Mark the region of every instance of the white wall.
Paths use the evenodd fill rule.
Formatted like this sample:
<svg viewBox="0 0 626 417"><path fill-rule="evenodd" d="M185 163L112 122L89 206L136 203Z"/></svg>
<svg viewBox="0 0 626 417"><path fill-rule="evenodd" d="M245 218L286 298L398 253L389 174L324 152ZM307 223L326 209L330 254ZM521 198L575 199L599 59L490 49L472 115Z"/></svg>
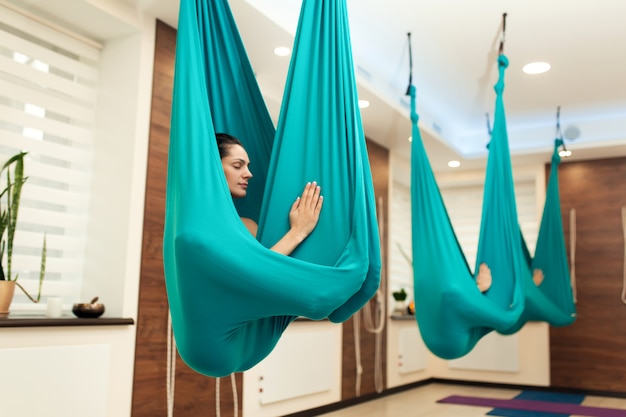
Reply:
<svg viewBox="0 0 626 417"><path fill-rule="evenodd" d="M482 339L470 354L463 358L463 363L454 363L460 360L447 361L434 357L430 363L433 376L439 378L470 381L537 386L549 386L550 382L549 341L549 328L546 323L532 322L526 324L519 332L510 336L504 336L494 333ZM511 369L512 364L518 369Z"/></svg>
<svg viewBox="0 0 626 417"><path fill-rule="evenodd" d="M98 294L107 307L105 317L127 317L137 319L138 298L147 156L156 20L116 0L75 0L70 10L60 6L55 2L35 3L46 10L41 13L47 20L70 27L93 27L95 39L103 43L97 127L97 137L89 231L82 296L86 299ZM90 416L119 417L130 416L134 364L135 326L81 326L65 327L0 328L0 368L5 381L0 384L0 399L3 417L53 417Z"/></svg>
<svg viewBox="0 0 626 417"><path fill-rule="evenodd" d="M4 377L0 380L0 402L2 406L2 415L8 417L82 417L87 415L93 417L119 417L130 416L133 371L135 326L83 326L77 327L13 328L0 328L0 368Z"/></svg>
<svg viewBox="0 0 626 417"><path fill-rule="evenodd" d="M151 20L140 26L141 31L107 41L101 57L100 88L97 117L95 157L93 163L94 174L91 199L85 263L86 267L83 285L83 299L89 299L94 294L100 294L101 301L107 303L107 311L116 316L135 316L140 265L149 131L156 22Z"/></svg>
<svg viewBox="0 0 626 417"><path fill-rule="evenodd" d="M549 339L549 327L546 323L534 322L528 323L516 334L509 336L503 336L494 332L483 338L469 354L461 358L451 361L442 359L429 352L422 340L416 322L412 320L390 320L388 330L387 388L391 388L433 378L533 386L550 386Z"/></svg>
<svg viewBox="0 0 626 417"><path fill-rule="evenodd" d="M243 374L243 417L274 417L314 408L340 401L342 384L342 325L326 321L299 320L292 323L286 330L272 353L257 365Z"/></svg>
<svg viewBox="0 0 626 417"><path fill-rule="evenodd" d="M435 370L433 363L437 358L429 352L420 335L419 330L414 319L407 318L399 320L389 319L387 329L387 388L392 388L432 378Z"/></svg>

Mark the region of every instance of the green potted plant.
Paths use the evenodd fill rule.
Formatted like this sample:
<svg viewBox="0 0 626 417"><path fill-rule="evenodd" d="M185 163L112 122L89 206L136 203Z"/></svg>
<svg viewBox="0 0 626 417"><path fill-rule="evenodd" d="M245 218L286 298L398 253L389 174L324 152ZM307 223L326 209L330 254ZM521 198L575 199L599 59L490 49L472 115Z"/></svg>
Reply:
<svg viewBox="0 0 626 417"><path fill-rule="evenodd" d="M12 275L12 265L13 243L16 230L22 187L28 178L24 176L24 159L27 152L21 152L8 159L0 170L0 177L6 174L6 186L0 193L0 318L7 317L16 286L26 294L29 299L35 303L40 302L43 280L45 275L46 253L46 238L44 234L39 280L39 287L37 297L32 297L18 281L18 274Z"/></svg>
<svg viewBox="0 0 626 417"><path fill-rule="evenodd" d="M392 294L393 297L395 301L403 302L406 300L407 294L403 287L398 291L394 291Z"/></svg>
<svg viewBox="0 0 626 417"><path fill-rule="evenodd" d="M392 292L392 295L395 301L395 305L394 309L393 314L397 314L402 315L407 313L405 303L407 296L407 294L404 288L401 288L400 290Z"/></svg>

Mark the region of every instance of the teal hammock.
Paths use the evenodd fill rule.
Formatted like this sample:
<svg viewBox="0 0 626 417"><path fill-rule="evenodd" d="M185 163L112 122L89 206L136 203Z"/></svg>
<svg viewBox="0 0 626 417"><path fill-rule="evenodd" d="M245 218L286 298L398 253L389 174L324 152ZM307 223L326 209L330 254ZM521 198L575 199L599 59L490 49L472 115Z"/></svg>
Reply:
<svg viewBox="0 0 626 417"><path fill-rule="evenodd" d="M495 117L486 170L483 205L475 274L470 269L453 229L428 159L418 127L415 87L410 84L412 132L412 221L415 309L416 318L422 338L431 352L444 359L460 358L470 352L482 337L493 331L508 334L515 332L528 320L544 320L559 325L571 324L573 303L563 239L563 234L558 201L558 179L554 163L535 259L531 259L519 226L516 207L503 97L505 71L508 65L508 58L502 54L498 58L499 79L494 87L496 94ZM486 263L491 270L493 281L491 288L483 294L478 289L474 278L481 263ZM545 275L544 282L537 288L532 281L533 268L541 268Z"/></svg>
<svg viewBox="0 0 626 417"><path fill-rule="evenodd" d="M374 191L358 105L345 0L304 0L302 8L277 128L273 126L231 12L227 0L181 0L179 16L171 126L163 250L166 286L176 344L182 358L194 371L211 376L222 376L253 367L270 353L289 324L298 316L344 322L374 295L379 285L381 264ZM325 203L316 230L288 257L267 249L289 230L288 210L307 182L315 180L321 185ZM252 174L246 199L233 201L224 177L214 132L226 132L241 139L250 157ZM240 216L251 218L260 224L256 240L241 222Z"/></svg>
<svg viewBox="0 0 626 417"><path fill-rule="evenodd" d="M558 167L561 161L558 150L562 144L562 138L555 139L543 213L534 255L532 258L523 238L522 243L527 265L531 276L534 270L542 271L544 278L540 285L535 285L532 279L525 279L523 283L524 290L525 306L522 314L516 324L502 333L509 334L516 332L528 321L544 321L556 327L571 325L576 320L576 308L571 283L562 222L558 180Z"/></svg>

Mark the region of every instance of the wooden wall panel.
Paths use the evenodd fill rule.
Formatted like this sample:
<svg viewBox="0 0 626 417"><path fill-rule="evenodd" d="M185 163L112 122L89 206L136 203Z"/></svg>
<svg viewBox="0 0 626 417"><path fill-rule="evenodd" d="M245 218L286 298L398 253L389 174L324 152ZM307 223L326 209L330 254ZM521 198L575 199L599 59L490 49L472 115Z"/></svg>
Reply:
<svg viewBox="0 0 626 417"><path fill-rule="evenodd" d="M390 171L389 164L389 151L376 143L368 140L367 144L370 163L377 201L382 210L378 210L378 216L382 214L383 232L381 239L381 255L383 259L383 268L386 268L387 254L387 230L389 203L388 199ZM357 397L356 384L356 352L354 332L354 319L352 318L344 323L343 338L342 385L342 401L353 399ZM367 396L376 394L375 381L375 360L376 338L374 334L367 332L361 318L360 333L360 353L363 370L360 386L360 396ZM386 328L381 335L382 339L381 350L382 366L380 370L384 382L386 371ZM373 299L370 303L372 313L376 310ZM382 320L387 320L386 311Z"/></svg>
<svg viewBox="0 0 626 417"><path fill-rule="evenodd" d="M551 385L559 387L626 393L626 304L622 303L620 297L623 283L624 243L621 214L621 207L626 205L626 158L609 159L567 163L561 165L559 174L562 210L568 253L571 257L569 241L569 214L571 207L576 210L576 249L577 305L578 317L573 325L562 328L550 328L551 359Z"/></svg>
<svg viewBox="0 0 626 417"><path fill-rule="evenodd" d="M159 21L157 27L152 105L148 161L139 300L132 409L132 417L167 416L166 372L168 311L163 269L162 248L165 207L165 195L169 138L169 131L175 52L176 30ZM215 395L216 379L203 376L191 370L178 356L176 366L174 414L187 416L196 415L215 416ZM220 384L222 415L234 415L234 406L230 378L222 378ZM237 374L238 391L241 392L242 382L241 374ZM238 406L241 410L241 398Z"/></svg>

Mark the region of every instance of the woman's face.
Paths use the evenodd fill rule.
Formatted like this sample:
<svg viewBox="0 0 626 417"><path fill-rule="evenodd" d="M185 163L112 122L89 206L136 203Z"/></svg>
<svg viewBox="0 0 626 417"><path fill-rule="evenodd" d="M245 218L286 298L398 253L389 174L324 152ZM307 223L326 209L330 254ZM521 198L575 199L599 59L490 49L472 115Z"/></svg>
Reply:
<svg viewBox="0 0 626 417"><path fill-rule="evenodd" d="M252 175L249 169L250 162L247 153L243 147L239 145L231 145L228 149L228 154L221 159L221 160L227 183L231 194L233 198L241 198L245 197L247 192L248 182Z"/></svg>

